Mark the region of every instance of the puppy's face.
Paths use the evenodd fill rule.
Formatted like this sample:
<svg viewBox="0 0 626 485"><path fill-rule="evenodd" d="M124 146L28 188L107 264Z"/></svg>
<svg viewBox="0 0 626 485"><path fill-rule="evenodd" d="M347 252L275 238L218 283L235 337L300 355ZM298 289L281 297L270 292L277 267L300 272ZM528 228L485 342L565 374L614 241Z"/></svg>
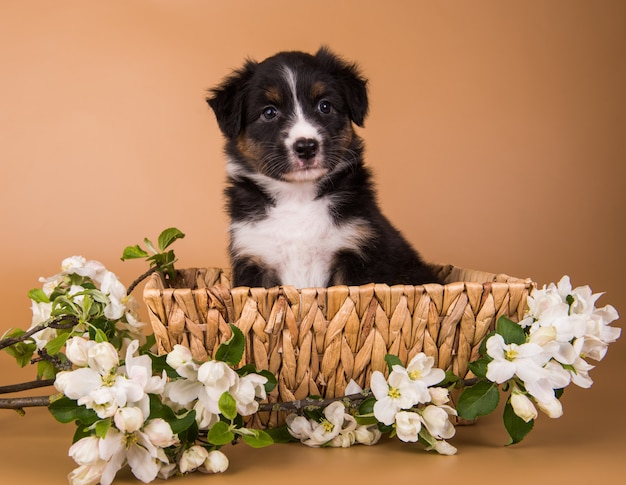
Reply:
<svg viewBox="0 0 626 485"><path fill-rule="evenodd" d="M351 122L362 125L368 109L366 83L353 65L348 65L326 50L322 48L315 56L298 52L280 53L260 63L250 61L215 89L207 100L215 112L220 128L229 141L227 147L235 171L256 172L275 179L290 182L314 181L333 171L345 158L355 137Z"/></svg>

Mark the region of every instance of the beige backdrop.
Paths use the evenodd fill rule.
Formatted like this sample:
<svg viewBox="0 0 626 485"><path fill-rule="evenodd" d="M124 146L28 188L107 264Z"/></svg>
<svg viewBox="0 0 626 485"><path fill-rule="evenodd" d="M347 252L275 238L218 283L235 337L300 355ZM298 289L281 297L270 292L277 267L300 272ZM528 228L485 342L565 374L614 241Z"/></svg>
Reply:
<svg viewBox="0 0 626 485"><path fill-rule="evenodd" d="M542 285L569 273L575 285L587 284L607 294L601 300L626 313L624 242L626 136L626 3L622 1L338 1L80 0L0 0L0 286L1 294L0 333L9 327L30 325L28 290L39 285L38 278L56 273L63 258L76 254L102 261L128 283L145 268L138 262L120 262L122 249L173 225L188 235L176 245L181 267L226 265L227 223L223 210L224 170L221 135L204 98L206 92L248 56L259 60L280 50L316 50L322 43L359 65L370 80L371 114L362 133L367 143L367 162L375 172L383 210L429 260L534 279ZM572 483L604 483L624 450L622 442L624 394L620 373L626 363L625 344L621 340L594 374L594 389L565 394L566 415L558 421L541 419L529 444L513 450L498 447L503 438L487 426L460 431L460 456L451 459L412 454L428 475L459 479L478 462L492 467L526 459L536 482L549 473L546 453L565 457ZM2 473L17 473L34 460L47 465L30 471L32 483L63 483L72 463L65 457L71 433L35 411L21 421L9 411L0 412ZM406 448L385 446L379 451L319 452L288 448L295 462L309 461L319 481L321 460L367 476L384 476L374 457L384 456L392 477L416 472L407 461ZM280 469L281 454L265 449L248 467L237 464L232 474L211 480L276 479L269 464ZM2 352L0 385L30 377ZM23 433L49 436L33 451L32 440L21 438L16 448L11 434L18 425ZM303 471L291 464L286 477ZM241 463L242 447L233 452Z"/></svg>

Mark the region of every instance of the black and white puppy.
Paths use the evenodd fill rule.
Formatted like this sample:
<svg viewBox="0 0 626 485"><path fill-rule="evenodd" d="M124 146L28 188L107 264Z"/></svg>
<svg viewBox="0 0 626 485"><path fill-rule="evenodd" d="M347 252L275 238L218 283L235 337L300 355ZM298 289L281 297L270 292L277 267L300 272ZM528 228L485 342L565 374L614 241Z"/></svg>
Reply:
<svg viewBox="0 0 626 485"><path fill-rule="evenodd" d="M368 112L367 83L356 67L341 60L323 47L314 55L298 52L281 52L260 63L248 61L211 92L207 100L226 139L228 185L225 191L230 219L230 250L234 285L269 287L277 285L292 285L298 288L365 284L370 282L413 285L438 281L433 271L383 215L378 207L370 173L363 163L363 143L353 129L353 123L361 127Z"/></svg>

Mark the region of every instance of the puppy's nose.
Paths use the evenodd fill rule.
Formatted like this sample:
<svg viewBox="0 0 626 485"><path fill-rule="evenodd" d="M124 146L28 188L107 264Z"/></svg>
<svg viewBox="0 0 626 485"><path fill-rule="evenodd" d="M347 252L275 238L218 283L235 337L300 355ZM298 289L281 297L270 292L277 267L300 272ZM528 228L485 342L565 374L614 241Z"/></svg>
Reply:
<svg viewBox="0 0 626 485"><path fill-rule="evenodd" d="M315 156L319 148L319 144L317 140L310 138L299 138L294 142L293 148L296 153L300 159L305 160L309 160Z"/></svg>

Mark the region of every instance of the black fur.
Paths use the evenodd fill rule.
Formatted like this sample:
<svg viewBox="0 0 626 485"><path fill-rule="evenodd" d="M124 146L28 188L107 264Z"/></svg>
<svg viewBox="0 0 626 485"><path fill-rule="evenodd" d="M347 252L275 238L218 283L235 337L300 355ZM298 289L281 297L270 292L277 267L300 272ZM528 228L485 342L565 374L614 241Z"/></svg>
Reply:
<svg viewBox="0 0 626 485"><path fill-rule="evenodd" d="M213 91L207 101L214 111L220 128L226 139L225 151L236 172L230 174L226 191L227 209L232 222L262 222L275 202L275 196L251 175L260 173L275 180L286 180L294 167L289 155L290 147L283 142L294 104L288 93L284 76L279 75L285 66L297 74L297 94L305 115L319 130L324 175L315 181L317 198L330 197L332 202L329 208L337 228L351 221L366 221L367 237L357 251L341 250L334 254L326 286L339 284L358 285L372 282L392 284L419 284L438 281L433 271L379 210L369 170L363 165L363 142L353 130L352 123L362 127L368 111L367 83L356 67L341 60L323 47L314 55L297 52L282 52L260 63L249 60ZM257 257L234 254L231 241L233 279L234 285L267 287L283 284L275 270Z"/></svg>

